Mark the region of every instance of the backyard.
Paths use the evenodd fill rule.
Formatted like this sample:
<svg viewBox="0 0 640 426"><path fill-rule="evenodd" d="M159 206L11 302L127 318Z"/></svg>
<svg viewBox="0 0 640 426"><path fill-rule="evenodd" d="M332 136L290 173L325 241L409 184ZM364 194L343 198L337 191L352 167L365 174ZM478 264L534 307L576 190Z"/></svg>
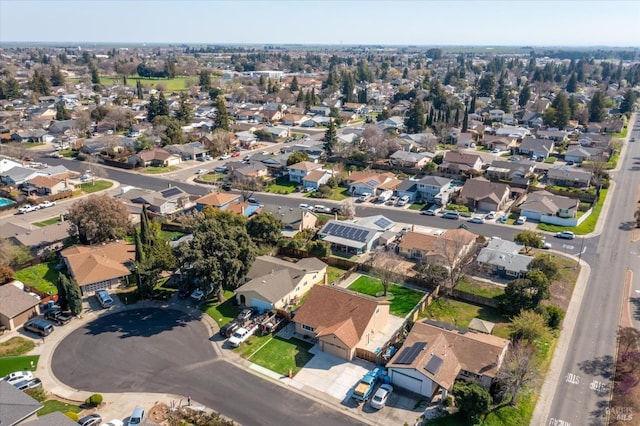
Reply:
<svg viewBox="0 0 640 426"><path fill-rule="evenodd" d="M388 294L386 299L390 301L390 313L395 316L404 317L411 311L424 296L424 293L394 284L391 284L388 289ZM348 288L349 290L375 297L383 298L384 288L381 281L379 279L363 275L354 281Z"/></svg>
<svg viewBox="0 0 640 426"><path fill-rule="evenodd" d="M95 180L97 181L83 183L79 185L79 188L83 190L84 192L88 194L97 192L111 188L113 186L113 182L104 180Z"/></svg>
<svg viewBox="0 0 640 426"><path fill-rule="evenodd" d="M327 283L330 284L342 277L347 271L343 269L335 267L336 266L328 266L327 269Z"/></svg>
<svg viewBox="0 0 640 426"><path fill-rule="evenodd" d="M454 300L439 298L429 305L420 315L420 319L429 319L454 325L460 327L466 328L473 318L479 318L496 324L493 330L494 335L504 338L509 338L509 329L508 331L509 318L502 314L499 310Z"/></svg>
<svg viewBox="0 0 640 426"><path fill-rule="evenodd" d="M58 293L56 285L58 278L57 262L44 262L15 272L15 278L27 285L35 288L45 293L54 294Z"/></svg>

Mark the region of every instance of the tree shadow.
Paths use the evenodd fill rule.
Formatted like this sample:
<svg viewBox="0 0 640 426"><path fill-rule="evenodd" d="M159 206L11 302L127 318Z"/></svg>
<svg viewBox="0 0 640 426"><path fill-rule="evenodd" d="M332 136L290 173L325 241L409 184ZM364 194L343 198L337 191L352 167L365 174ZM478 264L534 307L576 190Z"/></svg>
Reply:
<svg viewBox="0 0 640 426"><path fill-rule="evenodd" d="M596 403L596 408L590 412L591 418L589 426L606 426L607 414L609 404L608 400L601 400Z"/></svg>
<svg viewBox="0 0 640 426"><path fill-rule="evenodd" d="M591 360L587 360L582 362L578 364L579 369L585 373L591 376L599 376L608 379L612 379L613 375L614 361L612 355L606 355L601 357L597 357Z"/></svg>
<svg viewBox="0 0 640 426"><path fill-rule="evenodd" d="M185 312L169 309L143 308L144 309L129 310L104 316L88 323L84 328L89 335L98 335L106 333L116 333L120 334L119 338L123 339L131 337L149 337L180 327L186 327L190 321L199 321Z"/></svg>

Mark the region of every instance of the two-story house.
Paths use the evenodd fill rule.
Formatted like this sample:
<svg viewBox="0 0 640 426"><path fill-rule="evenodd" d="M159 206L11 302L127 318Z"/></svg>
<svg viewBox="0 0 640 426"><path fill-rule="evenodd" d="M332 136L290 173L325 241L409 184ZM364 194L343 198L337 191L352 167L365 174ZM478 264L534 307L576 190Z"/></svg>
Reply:
<svg viewBox="0 0 640 426"><path fill-rule="evenodd" d="M449 151L444 154L442 163L438 169L446 173L458 174L471 171L480 172L483 164L482 158L478 155L474 154L469 154L457 151Z"/></svg>
<svg viewBox="0 0 640 426"><path fill-rule="evenodd" d="M447 178L435 176L426 176L416 182L418 195L426 203L434 203L438 205L446 205L449 201L449 199L454 190L451 187L452 180Z"/></svg>
<svg viewBox="0 0 640 426"><path fill-rule="evenodd" d="M305 177L310 173L317 170L322 170L323 164L316 163L307 161L301 161L303 162L296 163L287 167L289 175L289 182L295 182L302 183Z"/></svg>

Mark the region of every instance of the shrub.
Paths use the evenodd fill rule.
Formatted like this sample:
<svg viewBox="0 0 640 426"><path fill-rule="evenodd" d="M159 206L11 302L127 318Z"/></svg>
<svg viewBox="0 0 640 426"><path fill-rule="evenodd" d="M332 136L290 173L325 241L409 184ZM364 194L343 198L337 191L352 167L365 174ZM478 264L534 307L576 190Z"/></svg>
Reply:
<svg viewBox="0 0 640 426"><path fill-rule="evenodd" d="M38 401L38 402L42 402L46 400L47 396L45 391L42 387L38 387L40 388L29 389L24 392L27 394Z"/></svg>
<svg viewBox="0 0 640 426"><path fill-rule="evenodd" d="M90 397L85 400L85 404L95 407L99 406L102 402L104 397L100 394L95 394L91 395Z"/></svg>
<svg viewBox="0 0 640 426"><path fill-rule="evenodd" d="M78 414L74 412L70 411L68 411L63 414L72 420L72 421L77 422L78 422L79 418Z"/></svg>
<svg viewBox="0 0 640 426"><path fill-rule="evenodd" d="M0 285L7 283L13 280L15 275L15 273L13 269L8 266L4 265L0 265Z"/></svg>
<svg viewBox="0 0 640 426"><path fill-rule="evenodd" d="M543 316L546 322L548 327L552 329L559 329L561 323L565 316L565 312L559 307L552 305L540 305L536 308L536 312L537 312Z"/></svg>

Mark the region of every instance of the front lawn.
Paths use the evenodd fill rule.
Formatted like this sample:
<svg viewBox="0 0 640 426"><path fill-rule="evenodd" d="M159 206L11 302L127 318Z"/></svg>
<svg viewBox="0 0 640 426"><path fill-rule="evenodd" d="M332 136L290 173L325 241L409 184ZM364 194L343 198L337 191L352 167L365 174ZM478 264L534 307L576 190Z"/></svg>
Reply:
<svg viewBox="0 0 640 426"><path fill-rule="evenodd" d="M95 180L97 181L83 183L78 186L86 193L89 194L108 189L113 186L113 182L104 180Z"/></svg>
<svg viewBox="0 0 640 426"><path fill-rule="evenodd" d="M0 377L3 377L12 372L19 371L36 371L38 364L39 359L39 355L31 355L27 356L18 356L4 357L0 358Z"/></svg>
<svg viewBox="0 0 640 426"><path fill-rule="evenodd" d="M335 187L337 188L332 188L332 192L330 196L326 198L323 199L327 199L335 201L341 201L351 196L348 191L348 188L340 187ZM315 193L309 193L304 196L312 198L316 199L321 200L324 198L319 198L313 197L311 196Z"/></svg>
<svg viewBox="0 0 640 426"><path fill-rule="evenodd" d="M223 294L225 301L219 304L217 300L209 300L204 302L200 307L205 313L215 320L220 327L235 318L239 312L238 307L234 303L234 292L225 290Z"/></svg>
<svg viewBox="0 0 640 426"><path fill-rule="evenodd" d="M137 303L140 299L140 295L137 287L135 285L125 289L119 290L115 293L123 305L129 305ZM134 280L133 282L138 279L134 276L136 275L131 275L130 280Z"/></svg>
<svg viewBox="0 0 640 426"><path fill-rule="evenodd" d="M278 337L274 337L260 349L249 358L252 362L284 376L288 376L290 369L295 376L314 355L308 351L313 347L313 344L293 338L288 340Z"/></svg>
<svg viewBox="0 0 640 426"><path fill-rule="evenodd" d="M255 334L250 337L238 347L233 349L234 352L238 354L242 357L248 359L252 357L254 353L258 351L268 342L274 337L270 334L261 335Z"/></svg>
<svg viewBox="0 0 640 426"><path fill-rule="evenodd" d="M27 285L35 288L45 293L54 294L58 293L56 285L58 279L59 272L55 269L58 263L56 262L43 262L43 263L20 270L15 272L15 278Z"/></svg>
<svg viewBox="0 0 640 426"><path fill-rule="evenodd" d="M160 238L164 241L174 241L187 234L177 231L169 231L161 230L160 233Z"/></svg>
<svg viewBox="0 0 640 426"><path fill-rule="evenodd" d="M390 284L388 291L388 297L390 300L390 313L395 316L404 317L410 312L423 297L424 293L394 284ZM353 282L347 289L375 297L382 297L384 289L382 283L379 279L363 275Z"/></svg>
<svg viewBox="0 0 640 426"><path fill-rule="evenodd" d="M18 336L16 336L4 342L0 343L0 357L12 357L24 355L30 351L35 347L35 343L31 340Z"/></svg>
<svg viewBox="0 0 640 426"><path fill-rule="evenodd" d="M47 400L42 403L43 407L37 411L37 415L42 416L54 412L59 412L63 413L70 412L78 413L83 410L80 406L66 403L61 401L55 400Z"/></svg>
<svg viewBox="0 0 640 426"><path fill-rule="evenodd" d="M60 222L61 220L60 216L57 216L40 222L36 222L32 223L33 225L41 228L50 225Z"/></svg>
<svg viewBox="0 0 640 426"><path fill-rule="evenodd" d="M291 182L287 179L280 178L273 183L265 187L264 190L267 192L286 195L295 192L296 188L299 184L295 182Z"/></svg>
<svg viewBox="0 0 640 426"><path fill-rule="evenodd" d="M215 182L224 179L226 175L221 173L211 173L207 174L203 174L199 176L198 175L198 179L206 182Z"/></svg>
<svg viewBox="0 0 640 426"><path fill-rule="evenodd" d="M170 166L168 167L146 167L142 172L146 174L159 174L171 172L177 170L178 168L174 166Z"/></svg>
<svg viewBox="0 0 640 426"><path fill-rule="evenodd" d="M494 335L508 339L509 335L508 325L509 321L508 317L504 316L499 310L454 300L439 298L432 303L420 314L420 318L426 318L466 328L473 318L477 317L483 320L494 322L496 324L493 330Z"/></svg>
<svg viewBox="0 0 640 426"><path fill-rule="evenodd" d="M424 203L414 203L410 205L408 209L411 210L413 210L420 211L426 207L426 204Z"/></svg>

